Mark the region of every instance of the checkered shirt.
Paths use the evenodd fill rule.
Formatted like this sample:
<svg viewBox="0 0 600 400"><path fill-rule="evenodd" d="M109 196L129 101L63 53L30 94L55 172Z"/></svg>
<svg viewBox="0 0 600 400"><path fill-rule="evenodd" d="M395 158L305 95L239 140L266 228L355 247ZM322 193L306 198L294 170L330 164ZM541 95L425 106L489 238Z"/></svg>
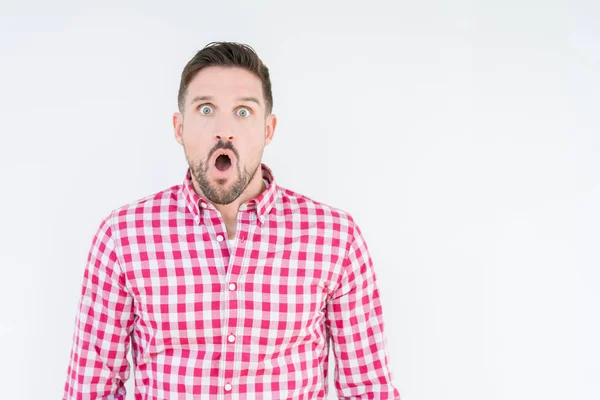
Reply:
<svg viewBox="0 0 600 400"><path fill-rule="evenodd" d="M339 399L400 399L391 379L381 305L371 258L359 228L349 214L277 185L269 168L263 164L260 169L269 186L258 197L241 205L237 218L236 242L229 249L225 225L217 209L193 190L189 170L183 183L113 211L101 224L95 236L87 259L63 399L125 399L125 382L130 376L130 366L126 356L131 348L134 367L135 399L327 399L328 356L331 347L335 359L334 382Z"/></svg>

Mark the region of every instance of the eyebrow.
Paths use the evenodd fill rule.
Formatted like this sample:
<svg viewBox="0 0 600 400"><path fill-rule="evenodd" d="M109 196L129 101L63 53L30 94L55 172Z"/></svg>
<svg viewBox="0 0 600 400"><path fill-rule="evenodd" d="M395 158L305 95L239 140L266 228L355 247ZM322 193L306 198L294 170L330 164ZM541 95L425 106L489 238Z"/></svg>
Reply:
<svg viewBox="0 0 600 400"><path fill-rule="evenodd" d="M215 97L207 95L203 95L205 96L197 96L192 99L190 103L191 104L202 101L213 101ZM258 105L260 106L260 101L255 97L249 96L245 96L247 97L240 97L236 99L237 101L248 102L254 102Z"/></svg>

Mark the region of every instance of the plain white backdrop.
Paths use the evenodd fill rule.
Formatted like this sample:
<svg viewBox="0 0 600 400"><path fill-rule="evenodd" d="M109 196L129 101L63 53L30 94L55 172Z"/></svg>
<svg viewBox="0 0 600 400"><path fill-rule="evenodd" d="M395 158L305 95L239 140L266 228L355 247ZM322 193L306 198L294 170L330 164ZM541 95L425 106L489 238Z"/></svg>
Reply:
<svg viewBox="0 0 600 400"><path fill-rule="evenodd" d="M600 227L600 123L596 115L600 102L600 33L597 1L577 6L555 1L295 2L238 1L142 2L5 2L0 1L0 234L0 382L4 399L56 399L62 396L85 261L97 225L112 209L183 181L186 165L182 149L173 138L171 122L182 68L198 49L210 41L231 40L251 44L270 69L278 124L274 141L266 150L264 160L273 170L279 184L351 213L361 226L373 258L381 292L393 377L404 400L600 399Z"/></svg>

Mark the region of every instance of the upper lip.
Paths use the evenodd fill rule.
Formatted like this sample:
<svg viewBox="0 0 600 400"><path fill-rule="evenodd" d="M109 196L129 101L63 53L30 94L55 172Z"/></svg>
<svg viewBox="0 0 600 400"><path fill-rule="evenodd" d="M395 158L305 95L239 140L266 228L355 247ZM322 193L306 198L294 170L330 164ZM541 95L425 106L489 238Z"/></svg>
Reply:
<svg viewBox="0 0 600 400"><path fill-rule="evenodd" d="M213 164L220 155L227 155L230 159L232 164L235 158L235 154L231 150L227 149L217 149L214 153L212 159Z"/></svg>

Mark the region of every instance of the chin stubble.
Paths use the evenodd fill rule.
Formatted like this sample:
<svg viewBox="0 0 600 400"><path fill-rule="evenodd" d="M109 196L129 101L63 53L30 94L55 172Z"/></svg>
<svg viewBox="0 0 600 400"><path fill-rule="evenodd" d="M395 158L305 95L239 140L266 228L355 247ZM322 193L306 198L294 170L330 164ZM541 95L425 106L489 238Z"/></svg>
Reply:
<svg viewBox="0 0 600 400"><path fill-rule="evenodd" d="M260 162L256 166L251 174L245 166L242 173L240 169L239 158L236 164L237 172L237 178L230 188L224 189L225 180L217 180L215 184L211 184L208 179L208 163L199 162L195 165L189 163L192 172L202 192L209 201L215 204L224 205L230 204L238 198L244 191L249 184L252 178L260 166Z"/></svg>

